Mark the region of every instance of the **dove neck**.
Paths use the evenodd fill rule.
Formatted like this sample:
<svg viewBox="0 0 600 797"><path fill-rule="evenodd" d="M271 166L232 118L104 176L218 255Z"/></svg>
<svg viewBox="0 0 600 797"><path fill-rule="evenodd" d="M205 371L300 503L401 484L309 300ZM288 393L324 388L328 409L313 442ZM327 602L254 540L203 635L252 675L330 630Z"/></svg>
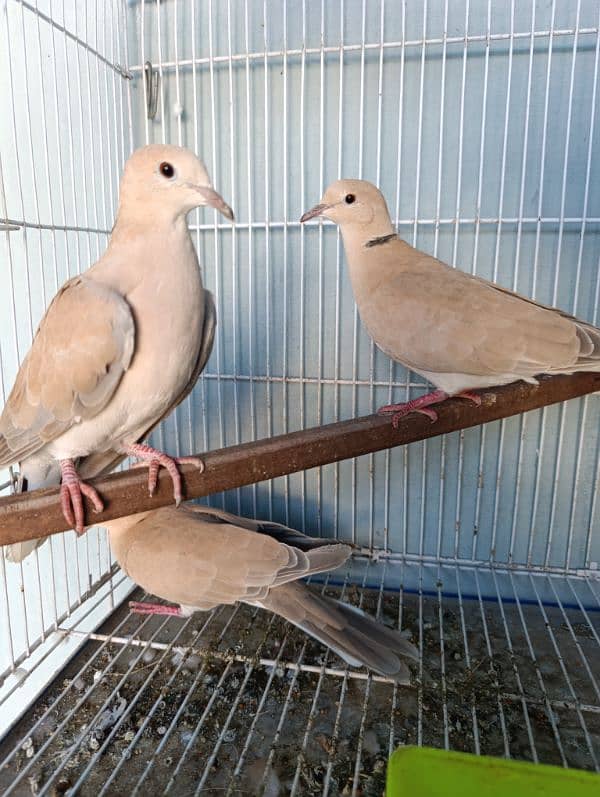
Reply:
<svg viewBox="0 0 600 797"><path fill-rule="evenodd" d="M148 202L147 198L143 201L139 199L133 202L131 197L127 196L125 201L120 201L111 237L126 235L129 239L135 235L147 235L149 231L156 229L163 229L174 226L186 227L186 221L187 209L175 208L168 202Z"/></svg>
<svg viewBox="0 0 600 797"><path fill-rule="evenodd" d="M191 239L186 221L186 214L182 213L176 215L166 209L144 208L144 215L139 212L132 213L126 208L120 207L113 228L107 252L124 244L144 247L156 245L156 234L160 236L163 241L170 240L173 236L178 240L188 237L191 245Z"/></svg>
<svg viewBox="0 0 600 797"><path fill-rule="evenodd" d="M384 218L376 218L364 225L341 225L341 233L352 280L361 270L365 260L365 254L370 251L371 242L380 241L384 242L391 239L395 232L390 219L387 213Z"/></svg>
<svg viewBox="0 0 600 797"><path fill-rule="evenodd" d="M364 224L341 224L340 229L345 249L347 253L353 252L361 249L368 245L370 241L384 239L395 233L389 214L385 212L376 215Z"/></svg>

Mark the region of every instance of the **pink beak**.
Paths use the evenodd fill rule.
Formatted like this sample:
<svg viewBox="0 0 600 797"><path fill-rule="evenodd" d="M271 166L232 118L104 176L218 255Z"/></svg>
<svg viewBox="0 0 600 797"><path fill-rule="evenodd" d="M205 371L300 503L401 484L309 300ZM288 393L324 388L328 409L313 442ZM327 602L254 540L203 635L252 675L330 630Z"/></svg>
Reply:
<svg viewBox="0 0 600 797"><path fill-rule="evenodd" d="M224 200L220 194L218 194L213 188L202 186L203 187L197 186L197 191L205 198L207 205L214 208L220 212L231 221L234 221L234 214L231 208Z"/></svg>
<svg viewBox="0 0 600 797"><path fill-rule="evenodd" d="M303 223L313 218L320 216L326 210L330 207L330 205L324 204L318 204L308 211L304 213L300 219L300 222Z"/></svg>

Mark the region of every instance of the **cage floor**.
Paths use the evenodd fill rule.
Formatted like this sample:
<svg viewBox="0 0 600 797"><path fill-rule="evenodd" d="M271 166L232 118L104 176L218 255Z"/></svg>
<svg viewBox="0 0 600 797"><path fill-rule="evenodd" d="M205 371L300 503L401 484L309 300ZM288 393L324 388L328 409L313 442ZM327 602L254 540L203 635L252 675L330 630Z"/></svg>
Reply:
<svg viewBox="0 0 600 797"><path fill-rule="evenodd" d="M434 589L384 591L385 568L378 588L367 588L368 579L354 566L341 586L312 585L376 613L387 623L400 625L419 647L422 654L410 687L398 687L382 678L347 669L333 654L278 618L246 606L224 607L186 619L134 616L122 605L87 643L0 745L0 788L2 794L157 795L382 795L387 755L399 744L422 744L598 771L600 758L600 604L581 601L585 579L544 575L539 581L551 583L555 601L528 600L484 593L445 595L441 577ZM567 585L574 600L559 597Z"/></svg>

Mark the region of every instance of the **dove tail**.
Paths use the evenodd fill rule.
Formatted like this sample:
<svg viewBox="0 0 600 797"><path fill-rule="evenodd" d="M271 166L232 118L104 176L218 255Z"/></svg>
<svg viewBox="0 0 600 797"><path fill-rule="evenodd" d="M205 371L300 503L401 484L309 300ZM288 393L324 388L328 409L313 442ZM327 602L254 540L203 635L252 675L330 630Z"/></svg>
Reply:
<svg viewBox="0 0 600 797"><path fill-rule="evenodd" d="M600 370L600 329L589 324L577 321L576 326L577 335L580 342L580 352L578 365L582 366L579 370L585 370L585 366L588 366L589 370Z"/></svg>
<svg viewBox="0 0 600 797"><path fill-rule="evenodd" d="M260 601L259 605L283 617L331 649L349 664L356 667L365 666L377 673L392 678L401 684L410 684L410 673L404 659L418 660L418 650L397 631L385 626L360 609L311 591L305 584L294 582L271 589L266 597Z"/></svg>
<svg viewBox="0 0 600 797"><path fill-rule="evenodd" d="M42 465L26 461L20 464L21 470L16 492L25 492L44 487L57 485L60 481L60 470L57 463L52 463L50 466L46 463ZM22 561L50 537L44 537L40 539L32 539L4 546L4 557L8 562L17 563Z"/></svg>
<svg viewBox="0 0 600 797"><path fill-rule="evenodd" d="M7 545L4 550L4 557L8 562L17 563L21 562L37 548L44 543L47 538L43 538L41 539L35 539Z"/></svg>

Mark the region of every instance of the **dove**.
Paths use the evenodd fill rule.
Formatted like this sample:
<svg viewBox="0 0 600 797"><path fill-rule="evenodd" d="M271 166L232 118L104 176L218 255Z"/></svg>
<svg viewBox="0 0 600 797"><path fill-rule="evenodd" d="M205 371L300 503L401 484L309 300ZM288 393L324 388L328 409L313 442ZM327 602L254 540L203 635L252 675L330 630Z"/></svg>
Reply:
<svg viewBox="0 0 600 797"><path fill-rule="evenodd" d="M541 374L570 374L581 371L600 371L600 329L557 309L540 304L491 282L456 269L406 243L394 231L384 197L373 184L361 180L337 180L327 189L320 203L304 214L301 223L320 216L338 224L341 232L353 291L362 323L378 347L387 355L432 383L437 389L407 403L386 405L377 411L381 414L390 414L395 427L400 418L413 411L422 412L435 421L438 415L429 407L451 396L461 396L481 405L481 398L470 391L522 380L536 385Z"/></svg>
<svg viewBox="0 0 600 797"><path fill-rule="evenodd" d="M186 223L186 213L199 206L211 206L233 221L233 212L213 187L203 163L189 150L180 147L152 145L137 149L127 161L121 181L118 211L106 251L86 272L66 282L55 296L41 322L0 417L0 468L18 462L20 473L18 489L27 490L61 483L60 494L64 518L79 534L84 531L83 493L98 512L104 506L98 493L86 480L110 472L128 455L147 465L149 493L155 490L159 467L164 466L172 477L175 502L181 501L180 464L203 466L199 458L173 458L141 442L191 391L211 352L217 318L212 294L204 289L197 257ZM9 560L20 561L41 542L34 540L10 546L5 553Z"/></svg>
<svg viewBox="0 0 600 797"><path fill-rule="evenodd" d="M365 666L404 685L410 682L409 671L404 659L418 661L418 650L397 631L378 622L362 610L312 591L298 579L339 567L351 554L351 546L333 541L308 537L300 532L272 522L246 519L215 509L186 503L178 508L170 506L111 521L106 524L113 553L124 572L148 592L177 605L134 602L129 604L133 612L184 617L196 611L207 611L219 605L240 602L265 609L284 618L330 648L353 667Z"/></svg>

